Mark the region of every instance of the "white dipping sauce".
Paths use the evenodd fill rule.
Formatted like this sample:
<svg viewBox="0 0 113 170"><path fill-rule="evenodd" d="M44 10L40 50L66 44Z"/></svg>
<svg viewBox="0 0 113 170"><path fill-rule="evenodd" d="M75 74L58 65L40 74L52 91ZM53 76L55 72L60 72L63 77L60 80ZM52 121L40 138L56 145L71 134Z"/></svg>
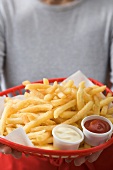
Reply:
<svg viewBox="0 0 113 170"><path fill-rule="evenodd" d="M73 129L69 127L59 127L59 129L58 127L56 131L55 129L55 135L60 139L64 141L71 142L75 142L81 139L82 138L80 134Z"/></svg>

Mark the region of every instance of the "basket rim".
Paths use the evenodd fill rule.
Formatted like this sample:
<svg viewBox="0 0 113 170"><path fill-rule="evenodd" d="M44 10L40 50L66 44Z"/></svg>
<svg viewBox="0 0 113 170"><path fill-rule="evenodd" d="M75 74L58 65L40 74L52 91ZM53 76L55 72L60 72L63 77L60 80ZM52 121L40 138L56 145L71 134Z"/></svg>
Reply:
<svg viewBox="0 0 113 170"><path fill-rule="evenodd" d="M17 143L15 143L4 138L0 137L0 141L1 143L6 145L12 148L22 152L34 154L44 155L65 156L83 155L90 154L96 152L100 150L102 150L108 147L113 144L113 135L108 141L104 143L94 147L87 149L76 150L72 150L66 151L68 150L53 150L38 148L27 146L22 145Z"/></svg>
<svg viewBox="0 0 113 170"><path fill-rule="evenodd" d="M20 90L24 88L25 86L22 84L15 86L7 89L3 91L0 91L0 96L2 96L15 91L16 90ZM65 77L59 77L57 78L52 78L48 79L50 83L53 83L55 81L61 82L67 78ZM90 77L88 79L94 83L96 83L100 86L104 85L104 84L95 79L94 79ZM40 80L31 82L32 83L42 83L43 81L44 80ZM106 90L111 92L112 94L113 92L106 86Z"/></svg>

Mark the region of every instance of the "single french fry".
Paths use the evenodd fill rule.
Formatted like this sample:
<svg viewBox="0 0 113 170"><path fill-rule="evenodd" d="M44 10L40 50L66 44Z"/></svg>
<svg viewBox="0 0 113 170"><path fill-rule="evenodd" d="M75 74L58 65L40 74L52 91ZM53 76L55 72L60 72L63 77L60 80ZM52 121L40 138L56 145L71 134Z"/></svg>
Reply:
<svg viewBox="0 0 113 170"><path fill-rule="evenodd" d="M43 114L41 113L40 113L36 114L38 113L26 112L19 112L18 116L19 115L18 117L22 117L25 116L23 115L28 116L28 119L30 115L31 119L37 118L40 114Z"/></svg>
<svg viewBox="0 0 113 170"><path fill-rule="evenodd" d="M52 138L51 133L47 132L46 131L45 136L44 135L41 141L40 138L37 138L37 140L38 144L42 146L53 142L53 136Z"/></svg>
<svg viewBox="0 0 113 170"><path fill-rule="evenodd" d="M22 115L21 117L25 125L26 124L29 122L30 122L30 121L27 115ZM20 122L20 124L21 124L21 123Z"/></svg>
<svg viewBox="0 0 113 170"><path fill-rule="evenodd" d="M54 118L54 121L57 123L55 124L60 124L64 122L66 119L64 119L60 117L56 118Z"/></svg>
<svg viewBox="0 0 113 170"><path fill-rule="evenodd" d="M72 80L68 80L70 81L65 82L64 87L73 87L74 83L74 81Z"/></svg>
<svg viewBox="0 0 113 170"><path fill-rule="evenodd" d="M110 92L106 94L108 95L105 97L112 97L112 93Z"/></svg>
<svg viewBox="0 0 113 170"><path fill-rule="evenodd" d="M24 81L22 83L25 87L27 84L31 84L32 83L28 80Z"/></svg>
<svg viewBox="0 0 113 170"><path fill-rule="evenodd" d="M29 96L34 97L35 96L41 99L44 99L44 94L37 90L32 90L31 92L30 90Z"/></svg>
<svg viewBox="0 0 113 170"><path fill-rule="evenodd" d="M54 96L53 100L55 100L59 99L58 96Z"/></svg>
<svg viewBox="0 0 113 170"><path fill-rule="evenodd" d="M46 130L42 130L42 131L35 132L31 132L26 135L31 139L36 138L40 135L44 135L45 131Z"/></svg>
<svg viewBox="0 0 113 170"><path fill-rule="evenodd" d="M24 120L20 117L16 118L7 118L6 123L7 124L24 124Z"/></svg>
<svg viewBox="0 0 113 170"><path fill-rule="evenodd" d="M42 146L40 145L35 145L35 147L48 150L59 150L52 145L54 144L47 144Z"/></svg>
<svg viewBox="0 0 113 170"><path fill-rule="evenodd" d="M85 105L84 101L84 97L82 96L84 96L84 92L83 88L79 87L79 88L77 92L77 106L78 110L81 110L84 106Z"/></svg>
<svg viewBox="0 0 113 170"><path fill-rule="evenodd" d="M46 89L46 94L50 94L55 92L55 91L58 87L57 81L55 84L54 82L54 85L49 87L49 88Z"/></svg>
<svg viewBox="0 0 113 170"><path fill-rule="evenodd" d="M100 92L101 93L97 93L96 96L97 96L99 101L100 101L106 98L106 96L104 96L104 94Z"/></svg>
<svg viewBox="0 0 113 170"><path fill-rule="evenodd" d="M74 127L80 128L79 124L77 123L73 123L70 125L76 126Z"/></svg>
<svg viewBox="0 0 113 170"><path fill-rule="evenodd" d="M108 117L107 117L112 123L113 125L113 116L112 118Z"/></svg>
<svg viewBox="0 0 113 170"><path fill-rule="evenodd" d="M100 102L97 96L95 94L94 97L94 101L93 110L94 114L99 115L100 115Z"/></svg>
<svg viewBox="0 0 113 170"><path fill-rule="evenodd" d="M64 89L63 92L66 96L67 95L71 94L72 90L72 88L68 87Z"/></svg>
<svg viewBox="0 0 113 170"><path fill-rule="evenodd" d="M6 131L4 131L3 135L6 136L8 135L8 132Z"/></svg>
<svg viewBox="0 0 113 170"><path fill-rule="evenodd" d="M85 87L83 94L84 102L86 103L92 100L92 96L86 92L86 88Z"/></svg>
<svg viewBox="0 0 113 170"><path fill-rule="evenodd" d="M22 112L29 112L36 113L41 111L44 112L52 109L53 106L50 104L39 104L41 105L30 106L25 108L19 111Z"/></svg>
<svg viewBox="0 0 113 170"><path fill-rule="evenodd" d="M81 123L82 119L84 118L86 114L82 117L82 118L77 121L76 123L78 126L78 128L82 130Z"/></svg>
<svg viewBox="0 0 113 170"><path fill-rule="evenodd" d="M58 107L58 108L54 110L54 118L58 118L60 115L62 113L68 109L74 106L75 104L76 106L76 100L73 100L63 105Z"/></svg>
<svg viewBox="0 0 113 170"><path fill-rule="evenodd" d="M85 87L85 92L89 94L90 94L90 92L94 87L95 86L91 87Z"/></svg>
<svg viewBox="0 0 113 170"><path fill-rule="evenodd" d="M6 126L6 130L7 134L11 133L14 129L15 131L15 128L7 127Z"/></svg>
<svg viewBox="0 0 113 170"><path fill-rule="evenodd" d="M106 116L108 111L108 105L106 105L102 107L101 110L100 115L102 116Z"/></svg>
<svg viewBox="0 0 113 170"><path fill-rule="evenodd" d="M67 103L71 100L71 97L68 97L64 99L57 99L51 100L51 105L52 103L53 107L56 107L61 106Z"/></svg>
<svg viewBox="0 0 113 170"><path fill-rule="evenodd" d="M83 89L85 88L85 81L81 81L79 84L79 87Z"/></svg>
<svg viewBox="0 0 113 170"><path fill-rule="evenodd" d="M37 117L41 114L29 113L27 111L27 115L29 122L35 119L35 118L39 118Z"/></svg>
<svg viewBox="0 0 113 170"><path fill-rule="evenodd" d="M108 118L113 118L113 115L110 115L106 114L105 117Z"/></svg>
<svg viewBox="0 0 113 170"><path fill-rule="evenodd" d="M84 149L88 149L91 148L91 145L87 144L88 143L84 143Z"/></svg>
<svg viewBox="0 0 113 170"><path fill-rule="evenodd" d="M31 127L31 132L35 132L43 130L48 131L52 131L52 129L56 126L54 125L50 125L46 126L39 126L32 128Z"/></svg>
<svg viewBox="0 0 113 170"><path fill-rule="evenodd" d="M21 114L17 112L17 113L12 114L11 113L10 118L16 118L21 117Z"/></svg>
<svg viewBox="0 0 113 170"><path fill-rule="evenodd" d="M39 116L39 117L32 121L26 124L23 129L24 129L26 133L30 132L31 128L38 126L45 121L49 119L53 118L53 111L49 111L45 113L44 114Z"/></svg>
<svg viewBox="0 0 113 170"><path fill-rule="evenodd" d="M16 128L16 124L6 124L5 128L6 127L13 128Z"/></svg>
<svg viewBox="0 0 113 170"><path fill-rule="evenodd" d="M19 124L15 124L15 128L23 127L25 125Z"/></svg>
<svg viewBox="0 0 113 170"><path fill-rule="evenodd" d="M47 121L42 123L41 125L48 125L46 126L51 125L56 125L56 122L53 120L49 120L51 119L47 120Z"/></svg>
<svg viewBox="0 0 113 170"><path fill-rule="evenodd" d="M72 88L71 95L70 93L71 98L76 99L77 99L77 89L76 88Z"/></svg>
<svg viewBox="0 0 113 170"><path fill-rule="evenodd" d="M31 97L25 100L22 100L19 102L15 104L15 108L18 110L20 110L27 107L31 105L45 104L47 103L45 100L37 98L38 97Z"/></svg>
<svg viewBox="0 0 113 170"><path fill-rule="evenodd" d="M32 140L32 142L36 144L41 145L47 144L47 140L51 135L51 133L49 132L45 132L45 133L37 135L36 137L32 139L33 138L30 138L30 134L28 134L28 137Z"/></svg>
<svg viewBox="0 0 113 170"><path fill-rule="evenodd" d="M27 84L25 88L27 90L37 89L35 90L39 89L46 89L50 87L50 85L48 85L40 83L33 83L31 84Z"/></svg>
<svg viewBox="0 0 113 170"><path fill-rule="evenodd" d="M6 103L13 100L11 99L13 98L8 97L7 96L4 100L5 104Z"/></svg>
<svg viewBox="0 0 113 170"><path fill-rule="evenodd" d="M44 96L44 100L46 101L50 101L54 98L54 94L48 94Z"/></svg>
<svg viewBox="0 0 113 170"><path fill-rule="evenodd" d="M61 99L65 99L67 96L62 92L60 92L56 95Z"/></svg>
<svg viewBox="0 0 113 170"><path fill-rule="evenodd" d="M87 111L88 112L92 109L93 103L93 101L89 101L79 112L78 110L78 113L71 118L67 120L64 122L63 123L67 124L71 124L78 121L79 119L83 119L82 118L86 113L87 115Z"/></svg>
<svg viewBox="0 0 113 170"><path fill-rule="evenodd" d="M49 80L47 78L43 78L43 84L48 85L49 85Z"/></svg>
<svg viewBox="0 0 113 170"><path fill-rule="evenodd" d="M112 101L113 103L113 97L108 97L100 101L100 106L101 108L106 105L109 105Z"/></svg>
<svg viewBox="0 0 113 170"><path fill-rule="evenodd" d="M67 111L69 110L65 111L62 113L60 115L61 118L68 119L77 114L77 111Z"/></svg>
<svg viewBox="0 0 113 170"><path fill-rule="evenodd" d="M93 110L92 110L91 110L87 112L87 116L94 115L95 114ZM93 109L93 107L91 108Z"/></svg>
<svg viewBox="0 0 113 170"><path fill-rule="evenodd" d="M45 140L41 141L37 141L37 139L32 139L32 143L33 142L35 146L38 145L40 145L37 147L45 149L42 147L44 147L51 144L53 147L53 137L51 137L53 136L49 137ZM47 148L46 147L46 149L47 149ZM49 148L48 147L48 149L49 149Z"/></svg>
<svg viewBox="0 0 113 170"><path fill-rule="evenodd" d="M105 84L104 86L98 86L97 88L93 88L90 92L91 95L94 95L98 93L103 92L106 88Z"/></svg>
<svg viewBox="0 0 113 170"><path fill-rule="evenodd" d="M109 115L113 114L113 107L109 107L111 108L108 108L108 114L111 114Z"/></svg>
<svg viewBox="0 0 113 170"><path fill-rule="evenodd" d="M53 136L49 137L46 141L46 144L52 144L53 142Z"/></svg>
<svg viewBox="0 0 113 170"><path fill-rule="evenodd" d="M5 127L6 121L9 116L17 111L15 108L13 108L11 104L7 104L9 105L5 105L7 106L5 107L1 117L0 124L0 134L3 135Z"/></svg>

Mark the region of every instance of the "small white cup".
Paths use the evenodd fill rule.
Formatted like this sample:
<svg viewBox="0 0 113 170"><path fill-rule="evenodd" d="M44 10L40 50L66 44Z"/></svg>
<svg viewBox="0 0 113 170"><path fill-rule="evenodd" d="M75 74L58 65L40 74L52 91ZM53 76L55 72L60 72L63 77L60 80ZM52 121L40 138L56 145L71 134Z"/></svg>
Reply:
<svg viewBox="0 0 113 170"><path fill-rule="evenodd" d="M90 115L92 116L88 116L83 119L81 123L82 129L83 127L84 138L85 142L90 145L93 146L97 146L105 142L109 139L110 139L112 134L113 126L110 120L102 116L94 115ZM104 133L95 133L90 131L86 129L84 125L86 121L90 120L94 120L92 119L98 119L106 121L110 126L110 130L108 132Z"/></svg>
<svg viewBox="0 0 113 170"><path fill-rule="evenodd" d="M82 131L78 128L74 126L66 124L62 124L55 126L52 131L53 139L53 146L58 149L63 150L76 150L78 149L80 144L84 139L84 135ZM70 141L66 140L68 141L62 139L58 137L57 133L56 133L58 129L61 129L62 127L66 130L64 131L63 131L62 135L64 135L68 127L69 128L70 128L75 131L80 135L80 139L76 141Z"/></svg>

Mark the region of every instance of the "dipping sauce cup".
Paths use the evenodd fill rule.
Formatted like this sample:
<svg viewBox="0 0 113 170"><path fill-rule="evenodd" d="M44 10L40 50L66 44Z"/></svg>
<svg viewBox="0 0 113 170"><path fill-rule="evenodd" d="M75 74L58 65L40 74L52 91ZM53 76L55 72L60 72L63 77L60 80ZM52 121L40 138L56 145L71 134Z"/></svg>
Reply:
<svg viewBox="0 0 113 170"><path fill-rule="evenodd" d="M80 144L84 139L84 135L82 131L78 128L74 126L65 124L59 124L61 125L57 125L53 128L52 132L53 138L53 146L58 149L63 150L76 150L78 149Z"/></svg>
<svg viewBox="0 0 113 170"><path fill-rule="evenodd" d="M83 129L84 137L85 142L90 145L92 146L96 146L101 144L105 142L110 139L112 134L113 126L110 120L102 116L95 115L91 115L86 117L82 120L81 125Z"/></svg>

